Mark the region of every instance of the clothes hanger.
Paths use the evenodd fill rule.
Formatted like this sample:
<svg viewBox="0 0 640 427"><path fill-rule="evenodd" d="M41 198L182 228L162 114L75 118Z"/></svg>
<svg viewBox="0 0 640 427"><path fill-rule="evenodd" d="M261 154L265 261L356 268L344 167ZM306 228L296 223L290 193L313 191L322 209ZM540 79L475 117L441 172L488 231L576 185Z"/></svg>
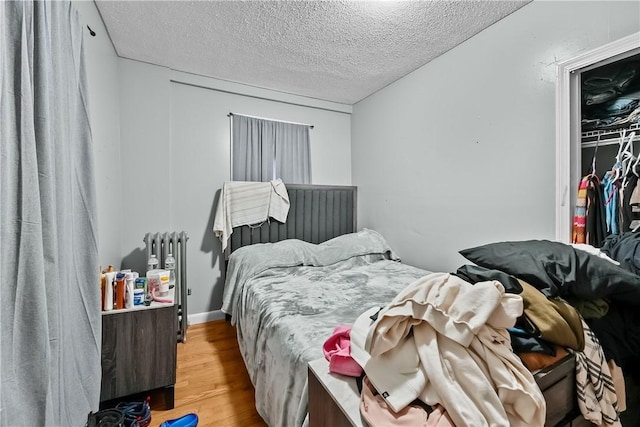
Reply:
<svg viewBox="0 0 640 427"><path fill-rule="evenodd" d="M629 138L621 153L623 157L625 156L630 157L634 157L633 154L633 140L635 137L635 131L634 131L630 133Z"/></svg>
<svg viewBox="0 0 640 427"><path fill-rule="evenodd" d="M640 153L639 156L636 157L636 159L631 168L632 172L638 177L640 178L640 174L638 173L636 168L637 168L638 163L640 163Z"/></svg>
<svg viewBox="0 0 640 427"><path fill-rule="evenodd" d="M625 188L628 180L628 174L631 167L631 162L637 159L635 157L633 154L633 141L635 136L635 132L631 132L627 144L626 144L622 154L623 158L622 163L622 175L623 179L622 184L622 188Z"/></svg>
<svg viewBox="0 0 640 427"><path fill-rule="evenodd" d="M619 148L617 153L615 157L616 161L616 162L620 162L623 149L624 145L624 140L626 136L626 129L623 129L621 138L620 139L619 144Z"/></svg>
<svg viewBox="0 0 640 427"><path fill-rule="evenodd" d="M592 158L591 167L591 172L589 176L592 177L596 176L596 159L599 146L601 137L601 133L598 133L597 139L594 151Z"/></svg>
<svg viewBox="0 0 640 427"><path fill-rule="evenodd" d="M614 177L612 178L612 182L616 182L620 177L620 170L622 166L622 157L623 149L625 146L624 142L626 135L626 129L623 129L621 138L619 142L619 148L617 153L615 157L616 162L612 170L613 174L614 172Z"/></svg>

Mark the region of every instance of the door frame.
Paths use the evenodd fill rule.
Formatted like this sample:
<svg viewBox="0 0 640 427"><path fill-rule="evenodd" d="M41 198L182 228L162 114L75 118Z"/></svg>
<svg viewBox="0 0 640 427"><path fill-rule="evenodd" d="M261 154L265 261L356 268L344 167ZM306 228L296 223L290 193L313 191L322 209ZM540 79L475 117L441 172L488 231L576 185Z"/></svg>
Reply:
<svg viewBox="0 0 640 427"><path fill-rule="evenodd" d="M581 134L580 123L580 76L582 72L640 53L640 32L638 32L559 63L556 66L556 90L555 94L556 112L556 178L555 201L555 237L557 241L569 243L571 239L572 220L580 175L580 138Z"/></svg>

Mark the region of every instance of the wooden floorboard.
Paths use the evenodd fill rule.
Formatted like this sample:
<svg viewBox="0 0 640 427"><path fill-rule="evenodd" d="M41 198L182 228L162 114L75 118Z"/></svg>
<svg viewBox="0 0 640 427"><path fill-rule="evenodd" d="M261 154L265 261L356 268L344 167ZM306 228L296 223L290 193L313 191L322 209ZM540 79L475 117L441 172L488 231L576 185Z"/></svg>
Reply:
<svg viewBox="0 0 640 427"><path fill-rule="evenodd" d="M175 407L171 410L164 410L164 399L162 393L151 393L152 425L157 426L165 421L177 418L190 413L196 413L199 418L198 426L230 426L265 427L266 425L255 409L254 391L239 351L234 327L224 320L189 326L186 343L178 344L177 367L175 391Z"/></svg>

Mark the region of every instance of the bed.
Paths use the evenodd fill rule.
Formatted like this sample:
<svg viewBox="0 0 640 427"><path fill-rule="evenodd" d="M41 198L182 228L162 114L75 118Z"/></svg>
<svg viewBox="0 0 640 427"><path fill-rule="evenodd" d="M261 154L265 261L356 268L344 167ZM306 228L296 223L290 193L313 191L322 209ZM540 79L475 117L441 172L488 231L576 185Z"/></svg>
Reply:
<svg viewBox="0 0 640 427"><path fill-rule="evenodd" d="M330 391L321 387L309 390L308 371L310 362L323 357L322 344L336 325L351 325L360 314L372 307L383 307L408 285L429 272L400 262L382 236L375 231L366 229L356 232L355 213L357 191L355 187L288 185L291 208L286 225L271 221L260 227L239 227L232 233L222 309L236 327L240 350L256 393L256 408L269 426L331 425L335 415L341 411ZM569 356L556 365L535 373L535 378L547 402L547 425L579 425L581 421L575 400L575 361ZM318 408L318 402L326 402L319 413L309 415L308 408ZM309 405L309 392L313 393L313 405Z"/></svg>
<svg viewBox="0 0 640 427"><path fill-rule="evenodd" d="M328 245L314 246L299 240L283 241L273 245L253 246L250 251L237 250L229 265L228 275L237 288L231 293L228 308L232 323L236 325L241 352L256 391L257 410L269 425L287 426L302 425L307 413L307 388L306 375L308 362L323 357L322 344L336 325L349 325L365 310L374 306L383 306L408 284L425 275L426 271L394 261L394 256L379 234L371 230L364 230L354 235L346 235L329 240ZM299 263L307 264L300 267L293 267ZM243 264L252 266L243 269Z"/></svg>

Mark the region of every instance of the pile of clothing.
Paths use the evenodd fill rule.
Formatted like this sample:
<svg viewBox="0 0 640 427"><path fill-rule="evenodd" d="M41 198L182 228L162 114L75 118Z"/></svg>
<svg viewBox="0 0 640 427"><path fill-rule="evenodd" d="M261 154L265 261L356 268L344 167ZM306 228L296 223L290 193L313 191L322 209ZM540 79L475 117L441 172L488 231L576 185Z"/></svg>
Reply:
<svg viewBox="0 0 640 427"><path fill-rule="evenodd" d="M582 131L597 130L603 130L627 127L640 120L640 77L640 61L625 61L596 69L584 74L582 84Z"/></svg>
<svg viewBox="0 0 640 427"><path fill-rule="evenodd" d="M519 295L506 293L504 287L497 281L486 281L472 285L457 276L446 273L433 273L422 278L407 287L385 308L374 307L359 316L350 332L350 355L366 374L362 389L361 413L370 425L416 425L418 419L421 425L543 425L546 413L545 401L531 373L512 351L507 328L513 326L523 310L523 300Z"/></svg>
<svg viewBox="0 0 640 427"><path fill-rule="evenodd" d="M631 370L630 364L638 360L640 319L640 276L623 268L631 256L619 263L598 249L584 245L575 246L543 240L539 241L501 242L464 250L459 253L477 265L464 265L454 273L432 273L409 285L384 307L373 307L360 315L351 327L339 327L325 344L325 355L330 362L330 371L356 377L363 376L360 409L363 418L371 425L545 425L546 403L531 372L552 365L572 352L575 357L578 406L585 419L597 425L618 426L627 400L622 366ZM637 254L640 264L640 239L635 239L633 249L610 250L610 255Z"/></svg>

